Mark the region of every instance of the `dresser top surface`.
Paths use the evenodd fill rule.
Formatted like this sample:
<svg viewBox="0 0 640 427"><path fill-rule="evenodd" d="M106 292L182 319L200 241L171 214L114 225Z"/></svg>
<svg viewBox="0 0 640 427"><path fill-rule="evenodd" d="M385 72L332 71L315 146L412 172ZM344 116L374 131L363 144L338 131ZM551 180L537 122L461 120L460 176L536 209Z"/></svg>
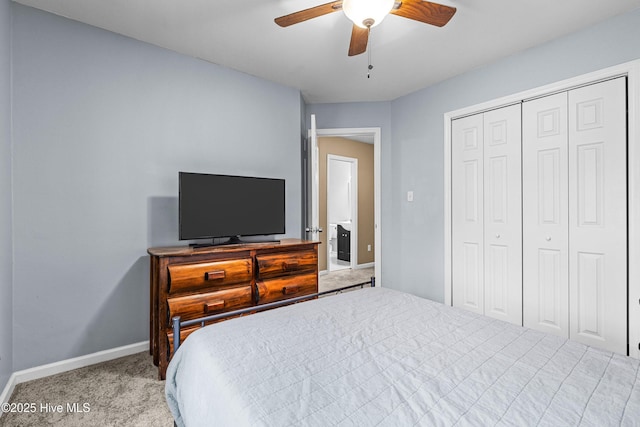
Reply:
<svg viewBox="0 0 640 427"><path fill-rule="evenodd" d="M238 244L207 246L181 246L153 247L146 250L150 255L162 257L169 256L188 256L206 254L237 252L252 250L279 249L277 248L287 249L291 247L317 245L319 242L307 240L288 238L277 241L269 242L257 242Z"/></svg>

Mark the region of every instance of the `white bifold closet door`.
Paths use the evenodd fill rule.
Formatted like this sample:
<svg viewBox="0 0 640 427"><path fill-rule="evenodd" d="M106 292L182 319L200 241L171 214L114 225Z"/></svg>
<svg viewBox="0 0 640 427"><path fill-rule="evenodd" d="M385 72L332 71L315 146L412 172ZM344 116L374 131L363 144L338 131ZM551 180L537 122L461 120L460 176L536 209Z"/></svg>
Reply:
<svg viewBox="0 0 640 427"><path fill-rule="evenodd" d="M523 324L528 327L568 338L569 318L568 219L568 131L567 110L568 94L565 92L523 103L523 145L522 149L523 171L522 191L523 195Z"/></svg>
<svg viewBox="0 0 640 427"><path fill-rule="evenodd" d="M453 305L481 314L484 314L484 234L483 205L484 197L483 174L483 114L476 115L454 120L452 125L452 259Z"/></svg>
<svg viewBox="0 0 640 427"><path fill-rule="evenodd" d="M627 353L627 256L626 117L626 79L622 77L527 102L523 106L523 317L525 326L567 337L583 343L623 354Z"/></svg>
<svg viewBox="0 0 640 427"><path fill-rule="evenodd" d="M518 104L455 120L452 125L452 197L453 305L516 324L522 324L522 288L521 169L521 105Z"/></svg>

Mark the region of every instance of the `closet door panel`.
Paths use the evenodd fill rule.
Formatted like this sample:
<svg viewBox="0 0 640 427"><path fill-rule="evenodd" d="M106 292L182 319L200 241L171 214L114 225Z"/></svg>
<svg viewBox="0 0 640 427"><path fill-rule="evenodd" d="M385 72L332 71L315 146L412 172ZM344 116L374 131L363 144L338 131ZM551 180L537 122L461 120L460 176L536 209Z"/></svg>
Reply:
<svg viewBox="0 0 640 427"><path fill-rule="evenodd" d="M569 337L568 239L568 169L567 93L561 93L523 103L522 125L523 129L522 153L523 265L523 324L528 327L564 337Z"/></svg>
<svg viewBox="0 0 640 427"><path fill-rule="evenodd" d="M483 186L483 123L482 114L456 119L452 123L452 257L453 305L481 314L484 310L484 292L483 279L484 275L483 206L484 199Z"/></svg>
<svg viewBox="0 0 640 427"><path fill-rule="evenodd" d="M571 338L580 342L623 354L627 353L627 274L626 133L626 79L623 77L569 91L569 213L570 217L569 242Z"/></svg>
<svg viewBox="0 0 640 427"><path fill-rule="evenodd" d="M566 265L566 261L561 258L567 253L559 250L539 249L537 263L539 274L537 278L536 288L538 295L537 312L529 313L538 317L534 317L541 327L556 331L558 335L566 336L567 307L560 304L565 299L562 294L566 294L567 284L562 282L563 276L563 272L560 266Z"/></svg>
<svg viewBox="0 0 640 427"><path fill-rule="evenodd" d="M484 113L483 121L484 137L484 245L485 264L484 285L484 315L522 325L522 268L521 175L521 105L517 104Z"/></svg>

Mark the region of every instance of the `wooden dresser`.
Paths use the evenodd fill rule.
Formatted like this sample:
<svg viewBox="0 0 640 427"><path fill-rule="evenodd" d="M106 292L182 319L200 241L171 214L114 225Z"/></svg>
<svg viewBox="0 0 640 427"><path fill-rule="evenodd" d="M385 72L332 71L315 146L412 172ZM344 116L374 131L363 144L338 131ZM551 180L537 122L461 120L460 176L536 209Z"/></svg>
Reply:
<svg viewBox="0 0 640 427"><path fill-rule="evenodd" d="M315 293L318 291L318 243L296 239L284 239L279 242L257 243L203 247L199 248L186 246L149 248L150 260L150 351L153 356L154 364L159 367L159 378L163 380L172 351L173 335L170 318L180 315L182 320L186 320ZM198 328L193 326L182 331L181 341Z"/></svg>

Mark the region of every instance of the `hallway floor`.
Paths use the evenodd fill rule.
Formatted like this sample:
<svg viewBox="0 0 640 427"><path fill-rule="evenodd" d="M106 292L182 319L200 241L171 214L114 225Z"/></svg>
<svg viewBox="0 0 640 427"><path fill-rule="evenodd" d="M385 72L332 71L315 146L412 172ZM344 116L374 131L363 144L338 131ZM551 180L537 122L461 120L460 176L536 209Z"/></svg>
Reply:
<svg viewBox="0 0 640 427"><path fill-rule="evenodd" d="M350 269L335 271L319 276L319 292L335 289L352 284L355 284L367 281L374 275L374 267L359 269L354 270Z"/></svg>

